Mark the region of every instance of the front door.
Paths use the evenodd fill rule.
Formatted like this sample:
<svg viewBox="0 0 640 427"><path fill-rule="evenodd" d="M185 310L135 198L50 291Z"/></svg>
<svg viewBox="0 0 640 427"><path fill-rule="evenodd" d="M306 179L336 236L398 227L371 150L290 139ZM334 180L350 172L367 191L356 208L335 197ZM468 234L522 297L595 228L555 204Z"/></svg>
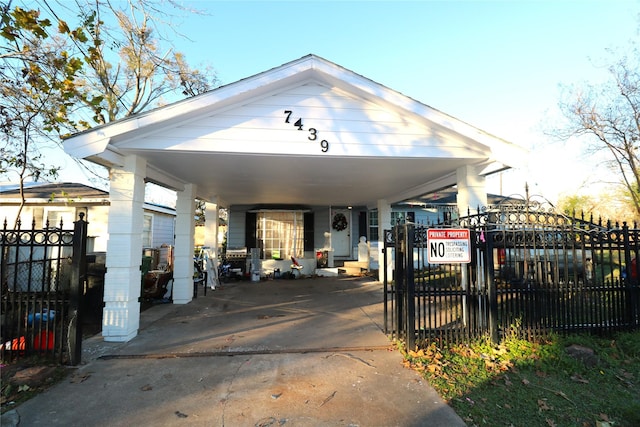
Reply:
<svg viewBox="0 0 640 427"><path fill-rule="evenodd" d="M334 253L333 252L334 257L344 257L351 258L351 230L352 226L351 221L351 210L347 209L331 209L331 241Z"/></svg>

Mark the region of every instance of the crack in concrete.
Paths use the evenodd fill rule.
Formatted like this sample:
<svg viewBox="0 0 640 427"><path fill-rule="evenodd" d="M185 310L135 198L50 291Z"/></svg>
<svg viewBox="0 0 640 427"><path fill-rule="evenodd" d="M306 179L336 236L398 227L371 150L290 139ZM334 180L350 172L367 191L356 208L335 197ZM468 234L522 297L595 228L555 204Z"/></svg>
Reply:
<svg viewBox="0 0 640 427"><path fill-rule="evenodd" d="M289 354L324 353L356 352L385 351L389 350L390 346L386 345L384 346L341 347L299 348L301 349L270 349L248 350L236 350L212 351L185 353L178 352L150 354L134 354L104 355L100 356L98 360L144 359L190 358L199 357L228 357L250 355L266 355Z"/></svg>

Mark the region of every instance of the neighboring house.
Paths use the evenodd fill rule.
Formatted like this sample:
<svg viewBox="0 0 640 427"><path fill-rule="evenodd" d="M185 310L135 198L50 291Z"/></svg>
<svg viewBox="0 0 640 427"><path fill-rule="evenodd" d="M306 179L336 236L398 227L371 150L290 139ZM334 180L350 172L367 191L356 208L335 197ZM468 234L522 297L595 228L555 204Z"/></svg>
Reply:
<svg viewBox="0 0 640 427"><path fill-rule="evenodd" d="M79 220L79 214L83 213L88 224L88 233L87 252L106 252L108 237L109 203L109 193L86 185L75 183L31 183L26 186L24 193L26 203L23 207L20 216L22 229L53 227L60 227L72 229L74 221ZM175 209L144 203L143 208L143 221L140 231L143 241L143 249L154 248L174 244L175 222ZM7 221L8 228L13 228L21 200L19 189L14 186L0 185L0 221Z"/></svg>
<svg viewBox="0 0 640 427"><path fill-rule="evenodd" d="M382 234L396 220L406 219L410 210L404 203L456 185L456 205L462 211L487 205L486 176L525 163L525 150L317 56L309 55L272 69L182 101L78 133L63 141L66 153L108 167L112 194L110 216L133 225L141 220L140 202L145 199L145 181L177 191L173 303L188 303L193 297L193 257L195 218L195 197L205 202L204 245L210 248L218 248L218 212L222 206L228 211L227 254L235 250L255 255L256 266L264 272L278 265L291 266L290 256L298 259L307 274L315 271L317 253L327 252L332 261L357 259L360 236L367 236L380 260ZM126 226L121 232L110 236L107 251L107 274L105 280L105 320L102 333L107 341L128 341L138 333L139 308L133 282L140 269L136 257L144 242Z"/></svg>
<svg viewBox="0 0 640 427"><path fill-rule="evenodd" d="M467 216L466 210L461 212L457 200L457 188L451 187L413 199L392 206L392 225L406 221L424 225L443 223L456 219L460 216ZM481 206L468 206L469 209L474 210L481 208L487 208L507 203L510 204L521 204L525 202L522 197L496 195L494 194L486 194L486 204Z"/></svg>

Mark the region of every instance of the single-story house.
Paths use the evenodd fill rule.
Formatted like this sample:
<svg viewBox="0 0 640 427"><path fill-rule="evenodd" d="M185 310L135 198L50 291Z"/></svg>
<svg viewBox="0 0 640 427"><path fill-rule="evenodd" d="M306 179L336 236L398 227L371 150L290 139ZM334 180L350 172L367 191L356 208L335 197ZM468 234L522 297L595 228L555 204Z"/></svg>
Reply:
<svg viewBox="0 0 640 427"><path fill-rule="evenodd" d="M79 214L83 213L88 225L87 253L106 252L108 239L109 193L93 187L78 183L27 183L24 190L25 204L20 213L21 229L60 227L61 223L64 229L73 229L73 222L79 219ZM164 245L172 246L174 242L175 222L175 209L144 202L143 207L143 221L141 229L143 250L160 248ZM0 219L7 222L7 227L12 228L18 213L21 201L20 192L16 185L0 185Z"/></svg>
<svg viewBox="0 0 640 427"><path fill-rule="evenodd" d="M137 334L139 323L138 287L135 282L139 274L145 182L151 182L177 191L177 205L173 299L174 304L188 303L192 297L192 261L194 241L194 198L206 202L205 245L217 249L218 209L223 206L228 210L227 248L252 254L255 268L266 269L290 265L292 256L310 273L317 268L316 254L326 251L335 262L355 259L360 237L367 237L380 259L381 238L392 222L392 206L455 185L457 189L456 203L464 211L487 205L485 181L487 175L523 164L526 154L522 148L492 135L316 55L308 55L291 62L185 100L75 134L64 141L65 151L75 157L90 160L110 169L110 202L103 335L107 341L128 341Z"/></svg>

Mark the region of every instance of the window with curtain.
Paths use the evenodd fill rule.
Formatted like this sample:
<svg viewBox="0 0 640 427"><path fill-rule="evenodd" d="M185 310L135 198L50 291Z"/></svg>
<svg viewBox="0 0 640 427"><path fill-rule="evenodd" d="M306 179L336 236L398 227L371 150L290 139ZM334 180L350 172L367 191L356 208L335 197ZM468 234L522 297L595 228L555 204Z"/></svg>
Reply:
<svg viewBox="0 0 640 427"><path fill-rule="evenodd" d="M257 213L256 222L256 234L263 250L263 259L280 258L287 259L292 256L298 258L303 256L304 250L304 213L301 211L262 211Z"/></svg>

